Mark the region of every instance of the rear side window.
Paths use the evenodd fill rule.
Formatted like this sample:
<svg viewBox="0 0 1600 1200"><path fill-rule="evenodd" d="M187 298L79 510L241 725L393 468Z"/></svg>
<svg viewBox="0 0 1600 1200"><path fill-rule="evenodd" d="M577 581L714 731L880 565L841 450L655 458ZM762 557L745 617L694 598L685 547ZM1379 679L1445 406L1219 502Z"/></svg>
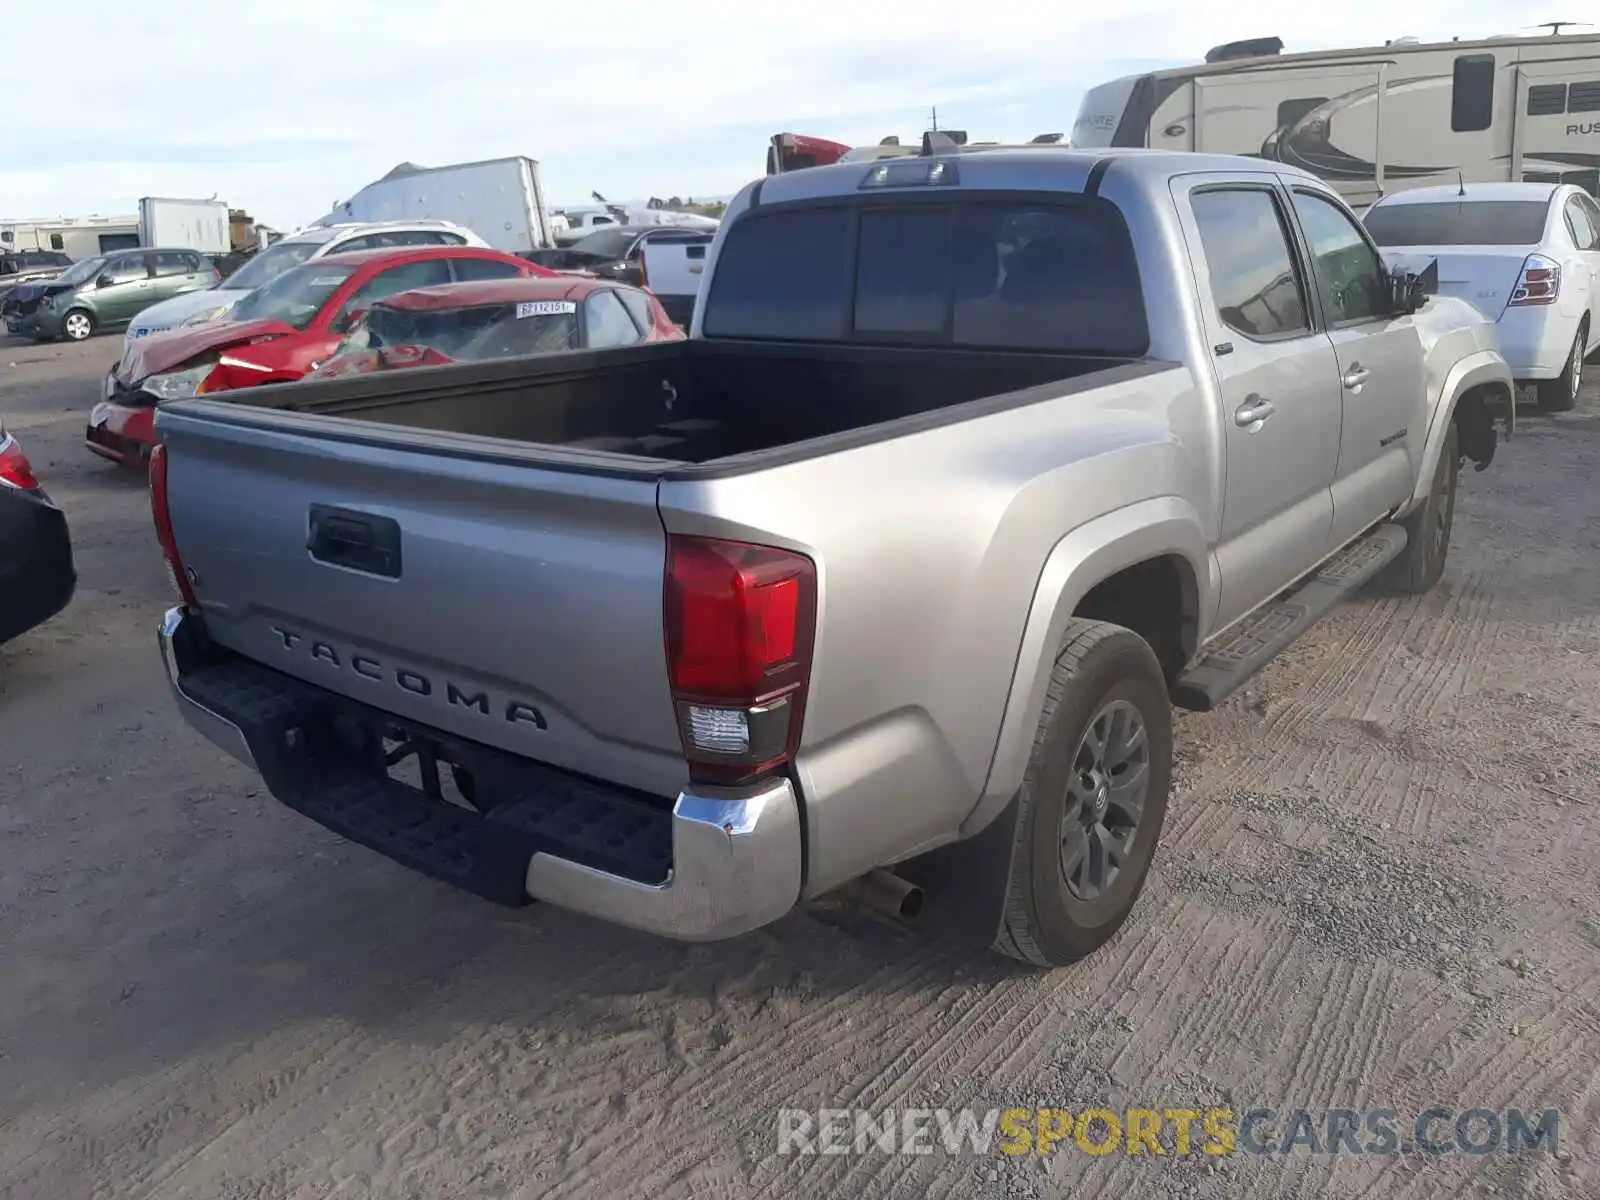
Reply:
<svg viewBox="0 0 1600 1200"><path fill-rule="evenodd" d="M1542 240L1549 205L1548 201L1470 201L1462 202L1399 203L1373 206L1364 216L1363 223L1378 246L1395 247L1411 246L1534 245Z"/></svg>
<svg viewBox="0 0 1600 1200"><path fill-rule="evenodd" d="M1040 205L1011 199L973 200L948 204L835 206L764 213L745 218L730 229L713 273L702 324L706 336L779 340L853 341L876 344L1004 348L1137 357L1148 349L1148 333L1135 256L1126 227L1115 208L1101 199Z"/></svg>
<svg viewBox="0 0 1600 1200"><path fill-rule="evenodd" d="M1453 132L1474 132L1488 130L1492 126L1496 61L1492 54L1460 55L1454 61L1451 121Z"/></svg>
<svg viewBox="0 0 1600 1200"><path fill-rule="evenodd" d="M1303 282L1295 266L1281 209L1272 191L1262 188L1238 188L1197 192L1192 196L1192 208L1200 235L1211 291L1220 318L1229 328L1252 339L1272 339L1310 332Z"/></svg>
<svg viewBox="0 0 1600 1200"><path fill-rule="evenodd" d="M648 334L653 326L653 319L648 300L644 294L630 289L618 288L615 293L629 313L642 334Z"/></svg>
<svg viewBox="0 0 1600 1200"><path fill-rule="evenodd" d="M194 256L175 251L163 251L152 254L155 275L159 277L189 274L199 270L198 261Z"/></svg>
<svg viewBox="0 0 1600 1200"><path fill-rule="evenodd" d="M451 267L456 281L477 281L520 277L525 272L519 265L499 259L485 258L461 258L451 260Z"/></svg>

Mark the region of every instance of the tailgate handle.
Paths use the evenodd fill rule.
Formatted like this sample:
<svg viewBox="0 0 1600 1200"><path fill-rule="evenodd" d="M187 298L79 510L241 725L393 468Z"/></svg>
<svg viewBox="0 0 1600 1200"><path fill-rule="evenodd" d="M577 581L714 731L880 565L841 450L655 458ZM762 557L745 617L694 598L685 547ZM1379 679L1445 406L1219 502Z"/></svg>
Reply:
<svg viewBox="0 0 1600 1200"><path fill-rule="evenodd" d="M400 527L394 519L326 505L314 504L310 507L307 549L316 561L397 580L401 574L401 550Z"/></svg>

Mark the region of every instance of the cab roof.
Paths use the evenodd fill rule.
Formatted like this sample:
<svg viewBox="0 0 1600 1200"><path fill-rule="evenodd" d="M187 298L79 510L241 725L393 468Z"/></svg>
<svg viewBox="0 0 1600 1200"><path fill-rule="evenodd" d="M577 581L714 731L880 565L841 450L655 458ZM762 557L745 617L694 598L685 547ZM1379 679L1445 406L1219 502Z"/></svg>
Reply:
<svg viewBox="0 0 1600 1200"><path fill-rule="evenodd" d="M1159 148L1073 148L1055 144L1019 147L967 147L926 156L908 156L885 160L894 164L942 161L955 164L957 181L954 185L912 185L883 189L884 194L947 191L955 198L963 191L1055 191L1081 194L1101 162L1117 177L1127 172L1144 184L1164 187L1167 178L1201 172L1266 173L1289 177L1326 189L1326 182L1299 167L1246 156L1175 151ZM869 174L885 164L881 161L830 164L771 176L750 185L730 207L729 216L767 205L871 194L863 185Z"/></svg>

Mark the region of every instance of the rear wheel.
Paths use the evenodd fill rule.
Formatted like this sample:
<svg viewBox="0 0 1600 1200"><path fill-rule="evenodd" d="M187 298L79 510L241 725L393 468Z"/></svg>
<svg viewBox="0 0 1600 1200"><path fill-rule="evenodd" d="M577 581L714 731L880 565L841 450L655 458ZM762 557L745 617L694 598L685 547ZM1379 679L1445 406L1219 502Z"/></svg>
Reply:
<svg viewBox="0 0 1600 1200"><path fill-rule="evenodd" d="M1131 631L1106 622L1072 620L1054 667L1029 766L1017 798L1016 830L1000 931L993 948L1009 956L1037 966L1061 966L1082 958L1107 941L1126 919L1144 884L1164 821L1171 775L1172 718L1165 677L1150 644Z"/></svg>
<svg viewBox="0 0 1600 1200"><path fill-rule="evenodd" d="M1588 321L1586 316L1579 328L1569 353L1566 365L1561 375L1556 380L1540 381L1537 385L1537 400L1539 408L1546 412L1563 412L1571 410L1575 407L1580 389L1585 345L1587 339Z"/></svg>
<svg viewBox="0 0 1600 1200"><path fill-rule="evenodd" d="M93 334L95 326L93 316L84 309L72 309L63 316L61 327L63 336L70 341L79 342L87 339Z"/></svg>

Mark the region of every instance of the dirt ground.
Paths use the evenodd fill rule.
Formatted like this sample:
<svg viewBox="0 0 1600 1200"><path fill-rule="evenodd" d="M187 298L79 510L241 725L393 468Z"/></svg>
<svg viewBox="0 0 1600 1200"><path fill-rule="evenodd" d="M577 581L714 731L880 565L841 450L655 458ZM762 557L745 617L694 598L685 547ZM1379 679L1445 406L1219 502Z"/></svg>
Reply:
<svg viewBox="0 0 1600 1200"><path fill-rule="evenodd" d="M79 438L119 337L70 348L0 343L0 407L71 519L82 584L66 615L0 650L0 1196L60 1200L92 1197L266 1200L335 1197L1151 1196L1600 1197L1600 404L1554 420L1533 414L1487 474L1466 473L1446 580L1421 601L1369 594L1342 608L1219 713L1180 720L1180 782L1149 888L1120 937L1079 968L1037 975L853 910L815 905L758 934L717 946L672 945L544 907L503 911L411 874L279 807L250 775L182 726L168 698L153 636L168 596L140 478L93 459ZM1122 1107L1562 1109L1559 1155L1092 1157L1068 1145L1051 1156L777 1156L776 1110L1097 1104Z"/></svg>

